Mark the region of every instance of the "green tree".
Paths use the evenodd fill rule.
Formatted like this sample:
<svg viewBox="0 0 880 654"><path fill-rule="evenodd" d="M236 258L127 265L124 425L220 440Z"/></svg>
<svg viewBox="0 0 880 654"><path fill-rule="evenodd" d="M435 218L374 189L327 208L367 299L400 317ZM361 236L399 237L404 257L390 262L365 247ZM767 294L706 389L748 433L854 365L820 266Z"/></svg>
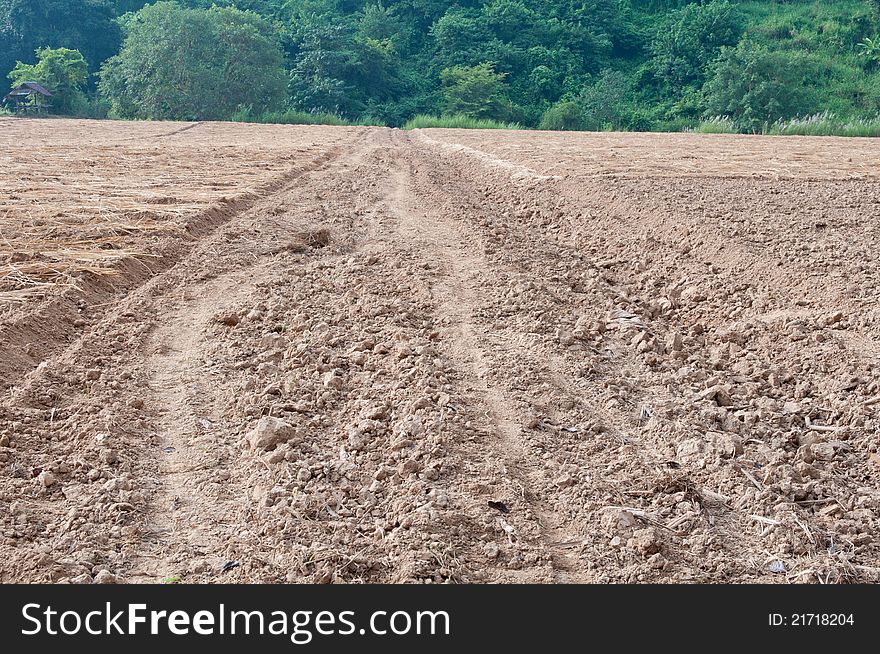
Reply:
<svg viewBox="0 0 880 654"><path fill-rule="evenodd" d="M593 84L584 87L576 99L583 113L585 129L596 131L611 128L620 129L629 127L628 122L632 93L629 80L626 75L618 71L606 69Z"/></svg>
<svg viewBox="0 0 880 654"><path fill-rule="evenodd" d="M485 21L477 11L465 10L456 7L451 9L433 24L430 33L435 43L435 55L439 64L444 67L475 65L486 58L487 46L491 39L491 34Z"/></svg>
<svg viewBox="0 0 880 654"><path fill-rule="evenodd" d="M106 0L0 0L0 76L8 73L18 60L25 61L31 57L36 49L41 47L75 49L81 52L88 62L96 67L117 51L120 43L120 30L114 20L115 10Z"/></svg>
<svg viewBox="0 0 880 654"><path fill-rule="evenodd" d="M410 37L393 12L378 5L367 5L362 11L344 16L332 9L325 14L297 13L286 33L288 59L292 62L288 90L290 107L298 110L336 113L346 117L355 117L365 112L385 114L388 105L396 101L403 89L400 53L407 45Z"/></svg>
<svg viewBox="0 0 880 654"><path fill-rule="evenodd" d="M125 37L121 51L105 63L101 70L99 87L117 115L130 118L175 119L228 119L240 105L250 105L263 110L278 110L283 103L285 83L281 50L273 35L272 26L256 14L232 8L188 9L171 2L158 2L130 15L123 22Z"/></svg>
<svg viewBox="0 0 880 654"><path fill-rule="evenodd" d="M441 73L441 81L444 87L444 109L451 114L461 114L476 118L489 118L507 121L511 116L510 101L505 97L506 86L504 82L505 75L494 70L493 64L485 62L475 66L456 66L444 69Z"/></svg>
<svg viewBox="0 0 880 654"><path fill-rule="evenodd" d="M706 116L728 116L734 119L742 129L755 132L760 131L765 124L779 120L812 113L818 109L813 83L819 76L819 71L814 60L806 54L775 51L743 41L735 48L726 48L712 68L713 73L705 88L707 104Z"/></svg>
<svg viewBox="0 0 880 654"><path fill-rule="evenodd" d="M289 105L296 110L350 115L362 111L365 106L352 81L357 56L352 26L345 24L329 24L323 21L301 21L294 29L291 40L295 43L292 58L294 62L288 86Z"/></svg>
<svg viewBox="0 0 880 654"><path fill-rule="evenodd" d="M55 113L65 115L73 114L85 101L84 91L88 78L88 65L80 51L63 48L54 49L44 48L36 50L37 64L27 64L19 61L8 75L14 86L30 81L39 83L52 93L51 105Z"/></svg>
<svg viewBox="0 0 880 654"><path fill-rule="evenodd" d="M687 86L699 87L703 84L708 66L718 55L722 47L736 45L742 32L742 26L734 7L726 0L713 0L706 4L689 4L682 9L671 14L667 24L661 24L658 34L652 45L652 62L656 77L667 85L669 91L679 93Z"/></svg>
<svg viewBox="0 0 880 654"><path fill-rule="evenodd" d="M286 85L283 54L272 25L255 13L234 8L212 7L207 13L211 23L217 50L215 65L222 66L222 93L225 97L221 101L224 117L229 117L236 106L247 103L268 110L280 108L284 101Z"/></svg>

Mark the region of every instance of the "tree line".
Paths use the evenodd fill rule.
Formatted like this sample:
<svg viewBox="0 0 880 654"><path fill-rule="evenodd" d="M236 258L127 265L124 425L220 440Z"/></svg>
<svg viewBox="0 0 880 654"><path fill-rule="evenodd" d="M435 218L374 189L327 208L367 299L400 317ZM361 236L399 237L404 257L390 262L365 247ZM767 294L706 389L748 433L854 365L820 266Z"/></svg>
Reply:
<svg viewBox="0 0 880 654"><path fill-rule="evenodd" d="M713 0L245 0L0 0L0 75L8 72L11 84L37 80L52 91L55 113L139 119L226 120L294 120L307 117L401 125L416 115L456 115L550 129L676 129L721 116L739 131L758 131L775 121L826 111L842 117L876 116L880 107L880 0L795 1Z"/></svg>

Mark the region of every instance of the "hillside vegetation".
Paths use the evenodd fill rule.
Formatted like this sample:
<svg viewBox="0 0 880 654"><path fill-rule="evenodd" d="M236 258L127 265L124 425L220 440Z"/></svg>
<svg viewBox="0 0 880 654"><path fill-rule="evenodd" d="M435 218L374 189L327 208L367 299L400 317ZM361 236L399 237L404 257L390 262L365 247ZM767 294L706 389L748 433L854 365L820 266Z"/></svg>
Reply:
<svg viewBox="0 0 880 654"><path fill-rule="evenodd" d="M56 113L143 119L232 119L262 122L322 122L403 125L515 126L559 130L670 130L875 135L880 107L880 0L791 1L683 0L259 0L183 0L148 3L141 0L0 0L0 74L15 82L29 78L46 84L53 92ZM81 61L69 51L78 51L89 68L83 76Z"/></svg>

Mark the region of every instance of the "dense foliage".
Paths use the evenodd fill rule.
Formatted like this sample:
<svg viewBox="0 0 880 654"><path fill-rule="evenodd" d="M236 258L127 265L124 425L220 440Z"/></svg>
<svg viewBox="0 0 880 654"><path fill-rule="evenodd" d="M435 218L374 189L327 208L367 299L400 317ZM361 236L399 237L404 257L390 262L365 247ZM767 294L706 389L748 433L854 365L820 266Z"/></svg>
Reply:
<svg viewBox="0 0 880 654"><path fill-rule="evenodd" d="M38 60L36 64L27 64L19 61L9 75L14 87L25 82L37 82L48 89L52 89L51 106L56 113L67 114L73 113L82 108L85 98L83 93L88 77L88 66L83 56L79 51L64 48L52 49L46 48L37 50L36 55Z"/></svg>
<svg viewBox="0 0 880 654"><path fill-rule="evenodd" d="M99 89L108 98L115 113L124 117L166 119L227 119L243 104L254 100L268 110L280 109L286 97L282 55L269 23L257 15L232 8L189 9L169 2L160 2L145 7L136 13L126 15L122 21L125 37L121 51L104 63L100 71Z"/></svg>
<svg viewBox="0 0 880 654"><path fill-rule="evenodd" d="M417 116L421 125L431 116L457 121L488 121L549 129L679 129L704 124L703 130L769 131L783 121L819 114L845 125L880 114L880 2L873 0L413 0L185 0L150 2L143 0L0 0L0 76L14 69L17 61L32 65L43 48L78 50L88 64L88 78L77 92L91 95L91 111L130 118L268 119L314 115L344 120L403 125ZM59 112L82 112L83 101L56 106Z"/></svg>

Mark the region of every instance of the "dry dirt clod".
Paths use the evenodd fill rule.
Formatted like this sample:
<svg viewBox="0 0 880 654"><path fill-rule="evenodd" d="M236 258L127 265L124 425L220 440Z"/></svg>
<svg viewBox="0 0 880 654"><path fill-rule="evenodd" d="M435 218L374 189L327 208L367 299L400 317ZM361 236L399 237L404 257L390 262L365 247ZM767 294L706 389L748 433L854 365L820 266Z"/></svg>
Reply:
<svg viewBox="0 0 880 654"><path fill-rule="evenodd" d="M296 430L294 426L280 419L272 417L263 417L258 421L256 425L246 437L246 441L250 449L254 451L266 451L274 448L281 443L286 442L296 435Z"/></svg>
<svg viewBox="0 0 880 654"><path fill-rule="evenodd" d="M101 570L95 575L93 583L98 584L115 584L119 583L118 577L107 570Z"/></svg>
<svg viewBox="0 0 880 654"><path fill-rule="evenodd" d="M48 471L44 471L38 474L37 480L43 487L48 488L56 484L57 479L54 474Z"/></svg>

